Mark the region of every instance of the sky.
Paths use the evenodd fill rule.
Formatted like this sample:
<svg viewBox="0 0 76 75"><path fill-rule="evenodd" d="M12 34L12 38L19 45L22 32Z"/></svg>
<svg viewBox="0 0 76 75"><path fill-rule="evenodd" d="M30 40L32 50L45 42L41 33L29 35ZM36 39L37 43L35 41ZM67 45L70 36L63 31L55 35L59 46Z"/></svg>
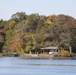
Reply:
<svg viewBox="0 0 76 75"><path fill-rule="evenodd" d="M11 16L17 12L24 12L29 15L30 14L35 13L39 13L40 15L44 15L48 16L52 14L57 14L55 15L63 14L71 16L75 18L76 20L76 0L0 0L0 19L7 20L11 18Z"/></svg>

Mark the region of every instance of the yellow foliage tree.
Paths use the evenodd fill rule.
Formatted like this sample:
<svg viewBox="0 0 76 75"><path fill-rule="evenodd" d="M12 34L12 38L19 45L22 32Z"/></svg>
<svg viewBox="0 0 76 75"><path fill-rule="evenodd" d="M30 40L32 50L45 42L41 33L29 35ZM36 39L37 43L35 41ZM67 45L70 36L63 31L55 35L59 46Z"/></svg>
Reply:
<svg viewBox="0 0 76 75"><path fill-rule="evenodd" d="M66 50L61 50L60 55L64 57L70 56L70 52Z"/></svg>
<svg viewBox="0 0 76 75"><path fill-rule="evenodd" d="M48 18L45 22L45 24L51 25L52 23L50 19Z"/></svg>
<svg viewBox="0 0 76 75"><path fill-rule="evenodd" d="M52 22L56 22L57 20L57 16L55 14L51 14L53 15L49 16L49 18Z"/></svg>

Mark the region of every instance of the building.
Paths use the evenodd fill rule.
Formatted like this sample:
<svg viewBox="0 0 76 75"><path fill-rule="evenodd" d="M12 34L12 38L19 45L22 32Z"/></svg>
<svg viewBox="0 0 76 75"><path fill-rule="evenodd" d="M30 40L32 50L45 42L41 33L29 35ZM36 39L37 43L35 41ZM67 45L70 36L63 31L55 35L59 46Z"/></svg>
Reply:
<svg viewBox="0 0 76 75"><path fill-rule="evenodd" d="M45 53L52 54L58 54L59 52L59 48L58 47L54 47L50 46L51 47L47 47L41 48L41 53Z"/></svg>

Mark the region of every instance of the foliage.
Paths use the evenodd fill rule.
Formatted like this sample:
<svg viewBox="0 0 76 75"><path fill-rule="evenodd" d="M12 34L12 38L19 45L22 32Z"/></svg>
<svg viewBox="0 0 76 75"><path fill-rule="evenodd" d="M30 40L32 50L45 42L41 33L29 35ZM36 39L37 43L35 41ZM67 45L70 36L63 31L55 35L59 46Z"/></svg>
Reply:
<svg viewBox="0 0 76 75"><path fill-rule="evenodd" d="M17 13L12 15L11 19L10 19L7 21L5 21L1 20L0 23L0 42L1 42L0 46L1 50L0 51L7 52L7 53L12 52L10 53L15 52L16 52L20 54L20 52L21 52L29 53L30 49L33 53L39 52L41 47L52 46L57 46L61 49L68 49L69 51L69 45L72 49L72 52L76 52L76 46L75 48L76 42L76 20L73 18L69 16L60 14L61 15L57 15L53 14L49 16L39 15L38 13L27 15L23 12L17 12ZM67 56L69 53L68 52L64 51L62 55L63 56Z"/></svg>
<svg viewBox="0 0 76 75"><path fill-rule="evenodd" d="M70 52L67 50L61 50L60 55L61 56L66 57L70 56Z"/></svg>

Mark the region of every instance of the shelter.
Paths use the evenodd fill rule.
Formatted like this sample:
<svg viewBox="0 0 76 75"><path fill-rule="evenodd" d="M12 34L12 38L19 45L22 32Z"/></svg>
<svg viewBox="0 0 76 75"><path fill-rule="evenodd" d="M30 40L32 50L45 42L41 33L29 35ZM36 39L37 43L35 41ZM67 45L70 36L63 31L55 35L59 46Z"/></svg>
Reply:
<svg viewBox="0 0 76 75"><path fill-rule="evenodd" d="M59 53L59 48L57 47L43 47L45 48L41 48L41 53L44 53L55 54Z"/></svg>

